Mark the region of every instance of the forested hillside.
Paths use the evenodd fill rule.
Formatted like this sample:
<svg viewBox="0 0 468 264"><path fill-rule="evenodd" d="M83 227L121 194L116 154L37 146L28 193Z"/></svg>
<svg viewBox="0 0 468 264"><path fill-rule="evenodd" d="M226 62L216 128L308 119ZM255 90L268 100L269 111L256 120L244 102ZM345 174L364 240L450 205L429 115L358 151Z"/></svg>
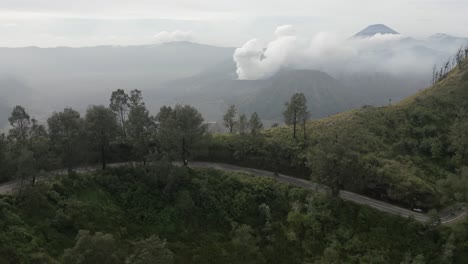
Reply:
<svg viewBox="0 0 468 264"><path fill-rule="evenodd" d="M272 180L211 170L194 170L174 167L164 163L145 167L113 169L84 175L72 175L38 184L27 189L21 197L0 197L0 263L114 263L240 263L463 263L466 258L466 246L462 243L468 239L468 225L458 226L456 231L417 224L412 220L384 214L332 198L323 193L316 193L276 183Z"/></svg>
<svg viewBox="0 0 468 264"><path fill-rule="evenodd" d="M311 174L313 180L322 182L338 189L345 189L364 193L381 199L403 204L409 207L433 208L456 201L465 201L468 184L466 177L467 156L468 96L468 62L465 60L432 87L404 100L400 103L383 107L364 106L360 109L342 113L331 117L305 123L305 129L298 123L298 136L293 138L293 126L276 127L265 131L264 137L252 139L237 135L216 135L210 143L207 151L200 153L199 159L215 160L271 169L291 173L308 179Z"/></svg>

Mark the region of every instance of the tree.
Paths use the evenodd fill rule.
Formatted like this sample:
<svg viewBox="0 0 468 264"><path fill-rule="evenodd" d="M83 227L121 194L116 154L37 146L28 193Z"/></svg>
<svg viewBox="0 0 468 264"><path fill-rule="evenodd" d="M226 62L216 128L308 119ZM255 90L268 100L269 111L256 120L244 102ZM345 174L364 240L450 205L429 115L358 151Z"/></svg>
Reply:
<svg viewBox="0 0 468 264"><path fill-rule="evenodd" d="M125 264L169 264L174 263L174 256L172 252L167 248L165 240L161 240L158 236L152 236L147 239L141 240L135 243L135 249L132 255L131 255L126 259Z"/></svg>
<svg viewBox="0 0 468 264"><path fill-rule="evenodd" d="M340 245L338 241L334 240L328 247L324 249L323 255L320 263L335 264L343 263L340 257Z"/></svg>
<svg viewBox="0 0 468 264"><path fill-rule="evenodd" d="M159 126L158 129L158 140L164 152L168 154L170 159L174 158L174 155L178 155L181 159L184 165L188 165L188 159L191 155L191 151L195 143L205 135L207 129L202 116L194 107L187 105L184 106L180 105L176 105L174 109L170 107L163 106L156 118Z"/></svg>
<svg viewBox="0 0 468 264"><path fill-rule="evenodd" d="M456 239L454 234L452 233L451 233L448 238L446 243L444 246L442 254L442 259L441 263L444 264L448 264L453 263L454 255L454 251L456 250L455 241Z"/></svg>
<svg viewBox="0 0 468 264"><path fill-rule="evenodd" d="M101 161L103 171L106 167L108 150L110 145L110 141L114 138L117 127L117 123L116 116L110 109L103 106L91 106L87 111L85 119L85 125L86 129L89 134L89 138L94 145L98 147L101 154Z"/></svg>
<svg viewBox="0 0 468 264"><path fill-rule="evenodd" d="M149 147L149 139L151 135L151 131L154 127L153 121L149 115L149 113L144 104L139 104L135 105L132 105L128 118L128 131L129 137L132 143L135 156L137 160L145 161L145 157L148 153Z"/></svg>
<svg viewBox="0 0 468 264"><path fill-rule="evenodd" d="M457 117L454 123L451 128L449 136L451 142L450 149L455 154L453 157L454 161L459 165L468 165L468 134L465 132L468 131L468 115L466 109L460 109Z"/></svg>
<svg viewBox="0 0 468 264"><path fill-rule="evenodd" d="M359 153L351 148L353 143L351 139L345 135L338 136L336 133L335 138L322 138L311 150L308 156L308 165L312 172L312 178L317 181L322 183L330 187L333 196L338 196L340 190L344 188L347 185L355 185L360 183L355 177L360 176L362 168Z"/></svg>
<svg viewBox="0 0 468 264"><path fill-rule="evenodd" d="M303 93L295 93L291 98L289 102L286 103L286 109L283 113L285 122L288 125L293 125L293 137L295 140L296 136L297 125L300 123L304 123L304 136L305 134L305 123L309 118L310 115L307 110L307 101Z"/></svg>
<svg viewBox="0 0 468 264"><path fill-rule="evenodd" d="M23 186L24 180L29 177L32 177L32 184L34 185L36 178L36 174L41 168L44 169L48 162L47 157L48 146L46 130L44 126L38 123L36 119L31 119L29 115L22 106L16 106L13 110L9 120L12 129L10 129L9 137L16 143L12 155L14 162L16 165L16 175L21 178L21 186Z"/></svg>
<svg viewBox="0 0 468 264"><path fill-rule="evenodd" d="M418 255L413 259L412 264L423 264L427 263L425 261L424 255L420 254Z"/></svg>
<svg viewBox="0 0 468 264"><path fill-rule="evenodd" d="M301 122L302 120L303 132L303 137L305 141L307 137L307 135L306 126L307 122L310 118L310 112L306 111L302 114L301 118L302 116Z"/></svg>
<svg viewBox="0 0 468 264"><path fill-rule="evenodd" d="M60 157L62 162L68 170L69 175L71 173L74 165L76 164L78 148L82 133L83 121L80 116L80 113L70 108L65 108L63 112L54 112L50 118L47 121L49 129L49 136L51 140L51 144L53 148Z"/></svg>
<svg viewBox="0 0 468 264"><path fill-rule="evenodd" d="M136 89L130 92L129 103L130 109L141 106L144 106L145 104L143 101L142 94L140 90Z"/></svg>
<svg viewBox="0 0 468 264"><path fill-rule="evenodd" d="M15 160L16 165L17 169L16 171L17 177L21 179L20 189L19 192L19 196L21 196L24 185L24 183L26 179L33 175L35 175L37 172L35 165L34 155L33 152L22 146L21 146ZM34 179L33 182L34 184Z"/></svg>
<svg viewBox="0 0 468 264"><path fill-rule="evenodd" d="M245 134L249 129L249 124L247 118L248 117L244 114L242 114L239 116L238 125L238 132L241 134Z"/></svg>
<svg viewBox="0 0 468 264"><path fill-rule="evenodd" d="M129 106L129 98L125 91L121 89L120 89L113 92L112 93L110 101L110 109L118 116L122 132L124 137L126 137L126 119Z"/></svg>
<svg viewBox="0 0 468 264"><path fill-rule="evenodd" d="M15 106L10 117L8 119L12 128L9 133L10 136L14 137L17 141L24 142L28 138L28 134L31 126L31 121L30 117L22 106Z"/></svg>
<svg viewBox="0 0 468 264"><path fill-rule="evenodd" d="M36 119L31 119L31 127L29 133L29 137L27 149L33 153L33 159L34 163L31 165L34 167L35 173L32 174L32 185L34 185L36 181L37 172L44 171L48 168L49 161L48 157L50 145L49 138L47 131L44 125L38 123Z"/></svg>
<svg viewBox="0 0 468 264"><path fill-rule="evenodd" d="M264 263L264 259L260 251L258 244L259 242L257 238L253 235L254 231L250 226L244 224L234 227L231 243L231 248L230 252L232 256L232 263Z"/></svg>
<svg viewBox="0 0 468 264"><path fill-rule="evenodd" d="M231 105L228 109L223 117L224 125L228 128L230 133L233 133L234 129L238 122L236 120L237 111L235 105Z"/></svg>
<svg viewBox="0 0 468 264"><path fill-rule="evenodd" d="M256 135L263 129L263 125L256 111L251 116L249 120L249 126L251 134L255 136Z"/></svg>
<svg viewBox="0 0 468 264"><path fill-rule="evenodd" d="M10 173L10 165L7 158L8 148L8 144L6 138L4 133L0 134L0 164L2 164L2 166L0 166L0 182L7 181L12 176Z"/></svg>
<svg viewBox="0 0 468 264"><path fill-rule="evenodd" d="M457 202L468 202L468 167L463 167L460 172L460 173L448 175L446 179L439 180L437 183L438 186L444 195L443 198L444 202L448 203Z"/></svg>
<svg viewBox="0 0 468 264"><path fill-rule="evenodd" d="M96 232L95 234L91 235L90 231L84 230L80 230L76 237L76 243L73 248L64 250L63 261L64 264L117 264L122 262L118 254L119 250L117 242L111 234L104 234L100 232Z"/></svg>

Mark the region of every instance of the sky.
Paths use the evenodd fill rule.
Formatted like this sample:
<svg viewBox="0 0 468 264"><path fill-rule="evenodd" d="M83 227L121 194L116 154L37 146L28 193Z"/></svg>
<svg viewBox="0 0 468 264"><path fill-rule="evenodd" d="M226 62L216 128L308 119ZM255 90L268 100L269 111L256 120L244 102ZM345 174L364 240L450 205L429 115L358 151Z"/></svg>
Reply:
<svg viewBox="0 0 468 264"><path fill-rule="evenodd" d="M281 25L292 25L300 35L313 35L319 32L332 32L344 36L350 36L369 25L382 23L407 36L422 38L437 33L468 37L468 17L468 0L462 0L325 0L321 1L309 0L235 0L97 0L0 0L0 46L7 47L38 46L43 47L70 46L123 45L149 44L185 40L214 45L239 47L252 38L271 39L271 32Z"/></svg>

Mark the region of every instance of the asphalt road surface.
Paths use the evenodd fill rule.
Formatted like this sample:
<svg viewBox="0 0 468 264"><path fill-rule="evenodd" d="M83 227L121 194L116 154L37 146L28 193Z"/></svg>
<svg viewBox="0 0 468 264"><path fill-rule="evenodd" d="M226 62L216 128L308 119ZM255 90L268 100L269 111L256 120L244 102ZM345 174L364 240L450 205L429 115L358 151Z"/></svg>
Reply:
<svg viewBox="0 0 468 264"><path fill-rule="evenodd" d="M208 162L190 162L188 167L197 168L207 168L227 171L242 172L257 176L269 177L278 181L300 187L317 191L323 191L328 188L323 185L313 183L309 181L285 175L267 171L227 164ZM340 191L339 197L344 200L371 207L383 212L407 218L412 216L416 221L428 223L430 221L430 217L425 214L416 212L391 204L348 191ZM439 215L440 223L445 224L450 224L455 223L465 218L468 212L467 208L462 204L457 204L453 206L442 210ZM0 194L8 194L14 192L19 185L19 181L12 181L0 185ZM91 171L95 170L100 167L94 166L96 167L81 167L75 170L79 173ZM63 175L67 173L66 170L59 170L50 173L54 175ZM111 167L116 167L125 165L129 163L115 163L108 166Z"/></svg>

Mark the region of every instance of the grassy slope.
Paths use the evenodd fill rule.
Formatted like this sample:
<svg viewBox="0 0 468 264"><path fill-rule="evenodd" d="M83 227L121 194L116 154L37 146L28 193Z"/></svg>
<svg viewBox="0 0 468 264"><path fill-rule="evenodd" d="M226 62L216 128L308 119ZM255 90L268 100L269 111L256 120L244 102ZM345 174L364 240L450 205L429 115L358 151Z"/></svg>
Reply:
<svg viewBox="0 0 468 264"><path fill-rule="evenodd" d="M376 169L368 177L367 190L378 187L386 198L411 205L411 200L416 200L416 204L427 207L437 205L439 193L436 188L436 181L444 178L451 173L455 173L460 166L454 165L451 159L450 143L447 136L461 109L467 106L468 98L468 61L464 61L461 68L454 69L446 79L394 105L382 107L365 107L307 123L307 129L312 145L323 140L329 140L331 135L337 135L351 138L352 144L351 148L361 153L363 157L376 159ZM291 127L281 127L266 131L266 135L276 141L291 140ZM440 147L439 153L436 148Z"/></svg>

